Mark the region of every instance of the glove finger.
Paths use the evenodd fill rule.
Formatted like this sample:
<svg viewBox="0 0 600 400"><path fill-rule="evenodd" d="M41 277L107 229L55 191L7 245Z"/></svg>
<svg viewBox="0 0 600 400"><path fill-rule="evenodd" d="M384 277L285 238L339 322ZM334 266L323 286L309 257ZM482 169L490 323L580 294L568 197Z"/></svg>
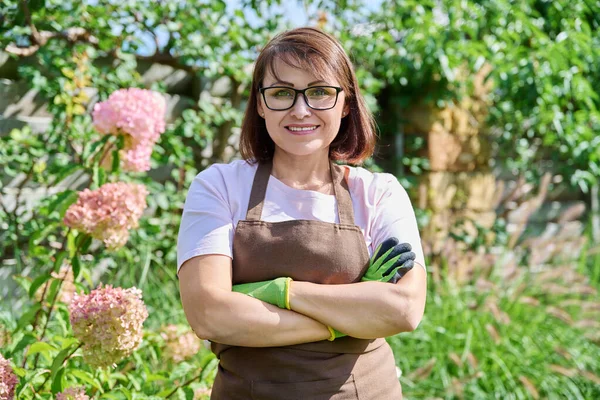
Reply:
<svg viewBox="0 0 600 400"><path fill-rule="evenodd" d="M397 267L403 268L401 267L405 266L408 261L414 261L416 257L415 253L411 252L406 252L408 253L402 253L398 259L389 267L383 275L383 276L387 276L391 274L393 270L399 268Z"/></svg>
<svg viewBox="0 0 600 400"><path fill-rule="evenodd" d="M396 248L397 248L402 252L408 252L412 251L412 247L410 244L410 243L405 242L397 245Z"/></svg>
<svg viewBox="0 0 600 400"><path fill-rule="evenodd" d="M409 271L414 267L414 263L411 259L404 264L404 265L400 266L391 272L391 273L388 277L387 281L390 282L396 282L400 279Z"/></svg>
<svg viewBox="0 0 600 400"><path fill-rule="evenodd" d="M393 277L388 282L392 283L396 283L409 271L414 267L414 262L411 260L409 260L400 268L395 272Z"/></svg>
<svg viewBox="0 0 600 400"><path fill-rule="evenodd" d="M399 241L398 239L394 237L390 237L382 242L377 248L374 254L375 254L374 259L381 257L384 254L390 249L398 245Z"/></svg>
<svg viewBox="0 0 600 400"><path fill-rule="evenodd" d="M387 239L378 247L376 251L375 250L376 255L371 258L370 263L369 269L375 270L379 270L392 251L394 251L396 245L392 245L395 243L397 244L398 240L394 237Z"/></svg>
<svg viewBox="0 0 600 400"><path fill-rule="evenodd" d="M412 249L409 243L403 243L395 246L394 246L392 251L385 259L384 263L397 256L398 255L405 253L410 252Z"/></svg>

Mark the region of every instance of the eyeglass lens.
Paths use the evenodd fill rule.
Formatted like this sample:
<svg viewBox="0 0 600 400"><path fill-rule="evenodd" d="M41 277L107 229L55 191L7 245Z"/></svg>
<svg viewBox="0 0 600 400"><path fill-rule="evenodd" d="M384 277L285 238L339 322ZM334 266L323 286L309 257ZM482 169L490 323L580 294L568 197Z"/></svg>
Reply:
<svg viewBox="0 0 600 400"><path fill-rule="evenodd" d="M329 87L310 87L305 93L308 104L311 108L318 109L324 109L331 108L335 105L337 97L337 92L335 88ZM296 93L293 89L289 88L267 88L264 92L264 96L267 107L277 110L280 109L287 109L291 107L295 99Z"/></svg>

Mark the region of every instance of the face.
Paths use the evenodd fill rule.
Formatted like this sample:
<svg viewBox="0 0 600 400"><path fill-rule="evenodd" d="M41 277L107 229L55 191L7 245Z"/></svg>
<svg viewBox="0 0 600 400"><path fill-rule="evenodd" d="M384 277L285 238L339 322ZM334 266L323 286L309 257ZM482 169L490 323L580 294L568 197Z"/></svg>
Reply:
<svg viewBox="0 0 600 400"><path fill-rule="evenodd" d="M275 111L265 107L263 96L259 94L258 105L258 113L265 119L268 132L276 147L276 151L282 151L291 155L298 156L312 155L321 152L328 154L328 148L337 135L342 119L347 113L348 107L345 103L345 91L340 91L335 107L327 110L314 110L307 105L303 96L299 93L293 107L287 110ZM263 80L263 87L278 86L291 87L297 89L304 89L311 86L340 86L338 81L331 78L320 79L309 72L292 67L277 59L274 68L280 80L277 80L268 70Z"/></svg>

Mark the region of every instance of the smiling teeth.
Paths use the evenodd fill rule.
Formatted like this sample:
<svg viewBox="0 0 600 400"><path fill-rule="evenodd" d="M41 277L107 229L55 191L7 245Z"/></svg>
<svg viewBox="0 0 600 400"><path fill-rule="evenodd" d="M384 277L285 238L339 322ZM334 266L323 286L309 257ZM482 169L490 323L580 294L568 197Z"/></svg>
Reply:
<svg viewBox="0 0 600 400"><path fill-rule="evenodd" d="M288 127L289 130L294 131L308 131L313 130L317 128L317 126L313 126L311 127L301 127L303 128L297 127Z"/></svg>

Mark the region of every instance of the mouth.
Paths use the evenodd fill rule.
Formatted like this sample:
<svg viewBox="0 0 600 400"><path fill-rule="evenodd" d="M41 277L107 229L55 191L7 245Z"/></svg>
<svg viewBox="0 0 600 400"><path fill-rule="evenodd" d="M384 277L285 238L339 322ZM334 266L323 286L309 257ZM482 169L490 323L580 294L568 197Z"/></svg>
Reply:
<svg viewBox="0 0 600 400"><path fill-rule="evenodd" d="M301 126L303 127L295 126L286 126L285 129L289 132L296 135L304 135L312 133L316 131L320 126L321 125L313 125L311 126Z"/></svg>

